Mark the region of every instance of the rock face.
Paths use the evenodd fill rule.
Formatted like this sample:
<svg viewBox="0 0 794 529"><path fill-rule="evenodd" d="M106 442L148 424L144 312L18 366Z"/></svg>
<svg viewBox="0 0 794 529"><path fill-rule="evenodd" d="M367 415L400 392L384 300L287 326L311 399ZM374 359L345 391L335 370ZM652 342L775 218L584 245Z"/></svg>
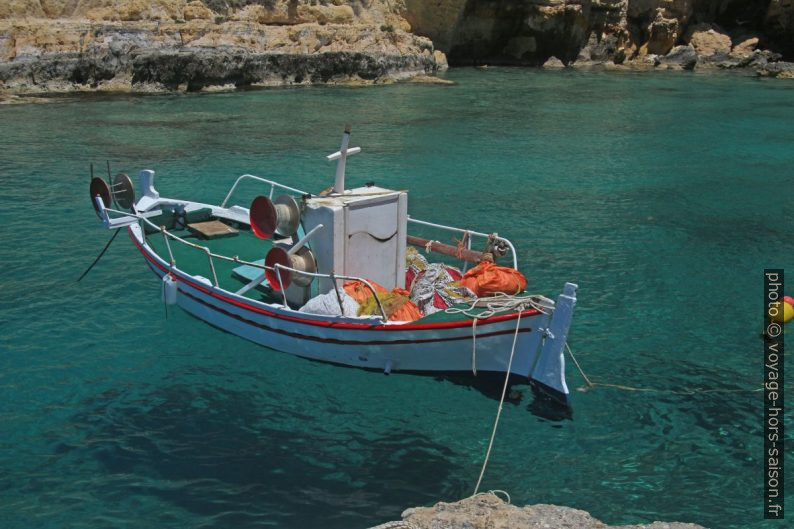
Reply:
<svg viewBox="0 0 794 529"><path fill-rule="evenodd" d="M609 526L591 516L587 512L571 508L540 504L520 508L506 503L493 494L483 494L452 503L439 503L432 507L423 507L407 509L402 515L402 522L390 522L372 529L555 529L559 528L594 529L705 529L701 526L687 523L674 523L655 522L647 525Z"/></svg>
<svg viewBox="0 0 794 529"><path fill-rule="evenodd" d="M451 64L499 64L582 67L602 66L643 69L751 68L763 76L790 78L794 65L781 59L794 57L794 0L129 0L0 0L0 92L13 93L88 90L197 90L277 84L355 82L375 83L419 75L431 75Z"/></svg>
<svg viewBox="0 0 794 529"><path fill-rule="evenodd" d="M609 63L640 67L655 63L666 64L662 59L678 46L692 45L698 57L724 58L734 52L733 47L756 38L755 46L773 50L794 59L794 0L439 0L405 0L406 9L404 15L415 33L430 37L439 49L447 53L450 64L511 64L542 65L553 55L569 66L590 66ZM719 60L698 60L696 67L710 67L719 64ZM753 51L746 44L736 50L735 55L746 57ZM671 57L667 64L678 59Z"/></svg>
<svg viewBox="0 0 794 529"><path fill-rule="evenodd" d="M412 34L402 14L402 3L372 0L365 9L360 2L293 0L84 0L3 0L0 4L0 91L21 93L86 90L201 90L262 85L340 82L375 82L434 73L446 67L446 58L429 39Z"/></svg>

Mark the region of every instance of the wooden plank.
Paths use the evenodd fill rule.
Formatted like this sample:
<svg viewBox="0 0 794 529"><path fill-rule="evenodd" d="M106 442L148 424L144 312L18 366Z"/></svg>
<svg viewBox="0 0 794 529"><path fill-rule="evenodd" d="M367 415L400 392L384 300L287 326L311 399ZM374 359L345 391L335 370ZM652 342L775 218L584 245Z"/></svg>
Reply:
<svg viewBox="0 0 794 529"><path fill-rule="evenodd" d="M194 223L187 225L188 230L204 239L215 239L225 237L234 236L238 234L238 230L218 220L209 221Z"/></svg>

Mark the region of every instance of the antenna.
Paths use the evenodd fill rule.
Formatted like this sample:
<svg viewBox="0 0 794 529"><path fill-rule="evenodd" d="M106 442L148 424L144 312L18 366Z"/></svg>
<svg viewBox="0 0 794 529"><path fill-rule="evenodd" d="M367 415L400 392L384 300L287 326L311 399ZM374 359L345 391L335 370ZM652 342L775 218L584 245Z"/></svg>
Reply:
<svg viewBox="0 0 794 529"><path fill-rule="evenodd" d="M339 151L327 156L328 161L338 160L335 179L335 184L333 189L333 193L342 195L345 191L345 182L346 160L347 156L356 154L362 151L360 147L348 148L350 140L351 128L350 124L346 124L342 140L341 146Z"/></svg>

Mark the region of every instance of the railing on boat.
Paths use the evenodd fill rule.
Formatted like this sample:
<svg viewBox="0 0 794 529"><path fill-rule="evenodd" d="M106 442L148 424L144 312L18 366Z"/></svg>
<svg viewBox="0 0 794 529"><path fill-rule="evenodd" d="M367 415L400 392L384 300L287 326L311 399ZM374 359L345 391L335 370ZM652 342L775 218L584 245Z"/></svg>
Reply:
<svg viewBox="0 0 794 529"><path fill-rule="evenodd" d="M371 291L377 303L383 323L389 320L374 287L367 279L359 277L333 274L313 273L303 271L279 264L272 267L241 259L237 256L231 257L220 254L213 253L208 247L190 242L170 232L163 226L158 226L142 214L121 211L110 208L102 208L108 213L112 213L127 217L132 217L143 223L147 224L162 234L170 259L171 266L175 268L176 262L169 240L173 240L200 251L207 255L213 283L216 288L220 288L214 261L214 258L259 269L276 273L281 284L281 270L313 277L330 279L334 287L340 307L340 313L344 314L344 309L336 280L360 281ZM492 238L505 243L512 254L513 268L517 269L517 258L515 248L511 241L495 234L491 235L484 233L420 220L408 216L407 220L411 223L465 235L467 249L471 250L472 236L488 239ZM237 179L219 206L225 209L227 203L241 182L246 179L253 179L270 185L270 194L271 199L276 187L294 193L304 195L309 193L279 183L275 181L249 174L244 174ZM284 308L289 308L286 297L285 289L281 288ZM468 263L464 260L464 271Z"/></svg>
<svg viewBox="0 0 794 529"><path fill-rule="evenodd" d="M225 208L228 201L242 180L247 179L253 179L270 185L269 199L272 199L276 187L301 195L305 195L309 193L281 184L275 181L249 174L244 174L237 178L235 182L220 205L221 208Z"/></svg>
<svg viewBox="0 0 794 529"><path fill-rule="evenodd" d="M408 222L452 232L470 235L466 240L467 249L471 251L471 236L476 236L487 239L491 238L492 235L480 232L433 223L412 218L413 217L408 216ZM509 247L513 262L513 268L517 270L517 258L515 248L511 241L503 237L494 234L493 238L503 242Z"/></svg>
<svg viewBox="0 0 794 529"><path fill-rule="evenodd" d="M269 198L273 198L274 191L276 187L294 193L301 195L307 195L309 193L280 183L269 179L249 174L245 174L238 177L221 203L220 207L225 209L229 200L234 193L241 182L247 179L255 180L270 185ZM408 216L408 222L457 233L470 235L466 240L466 248L471 251L471 237L474 236L486 239L491 238L490 234L419 220ZM494 239L505 243L510 250L513 262L513 269L518 268L515 248L511 241L495 234ZM467 265L464 261L464 270Z"/></svg>
<svg viewBox="0 0 794 529"><path fill-rule="evenodd" d="M331 280L335 290L340 307L340 313L344 315L344 309L336 280L339 279L349 281L360 281L371 291L381 314L381 318L384 323L389 320L374 287L367 279L355 276L332 274L312 273L277 264L273 267L241 259L237 256L231 257L212 252L208 247L190 242L170 232L163 226L158 226L147 218L138 214L121 211L104 207L105 211L129 217L133 217L149 225L162 234L169 255L171 266L176 268L176 262L169 239L172 239L185 245L203 252L208 256L209 267L212 274L213 283L216 288L220 288L213 258L261 269L265 271L271 271L277 274L280 286L282 284L281 275L281 270L313 277L327 278ZM282 287L283 307L289 308L286 297L286 289Z"/></svg>

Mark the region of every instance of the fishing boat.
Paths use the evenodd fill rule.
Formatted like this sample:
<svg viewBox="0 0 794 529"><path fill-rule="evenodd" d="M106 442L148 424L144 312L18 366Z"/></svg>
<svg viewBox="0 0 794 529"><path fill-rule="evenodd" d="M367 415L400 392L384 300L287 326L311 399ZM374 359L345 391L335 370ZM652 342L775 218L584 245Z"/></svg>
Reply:
<svg viewBox="0 0 794 529"><path fill-rule="evenodd" d="M474 377L495 373L530 385L540 393L566 406L570 404L566 382L564 351L576 300L577 285L567 282L555 300L522 292L499 292L443 302L443 292L433 292L434 307L402 319L388 301L412 297L409 258L419 259L432 268L426 254L467 276L478 263L494 261L509 272L517 270L518 258L513 242L497 234L429 222L408 216L408 192L369 184L349 189L344 186L347 159L362 149L350 146L350 127L345 129L340 150L326 157L337 164L333 186L315 194L264 177L247 174L239 176L218 205L161 196L154 186L154 170L140 170L136 188L128 174L120 173L112 178L91 177L90 200L103 225L112 231L124 228L149 267L161 281L161 299L216 327L266 347L310 359L386 373L469 374ZM252 182L263 192L246 207L235 203L234 196L242 182ZM461 237L456 244L443 243L427 233L443 234L436 237ZM362 304L350 306L351 284ZM371 310L362 311L364 297Z"/></svg>

